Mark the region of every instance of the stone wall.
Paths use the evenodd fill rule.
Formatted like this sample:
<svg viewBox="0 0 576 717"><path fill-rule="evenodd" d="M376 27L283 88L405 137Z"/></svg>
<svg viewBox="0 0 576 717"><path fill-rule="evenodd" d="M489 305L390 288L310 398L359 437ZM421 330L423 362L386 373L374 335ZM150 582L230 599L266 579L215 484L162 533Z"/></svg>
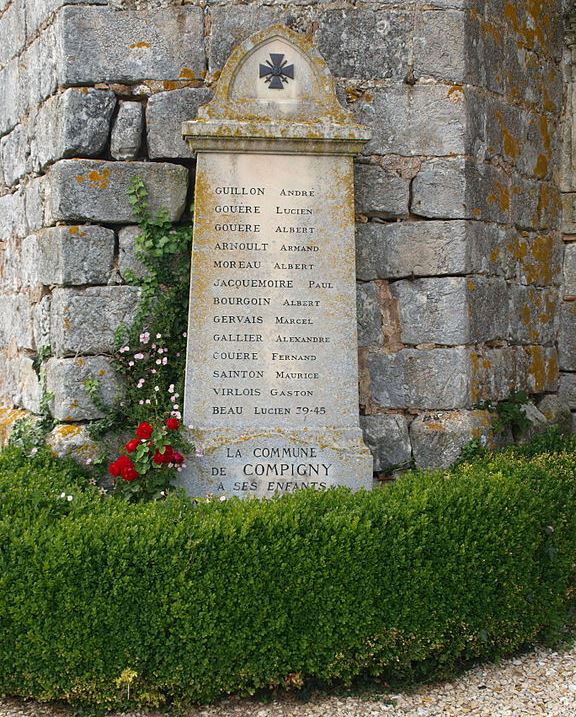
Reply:
<svg viewBox="0 0 576 717"><path fill-rule="evenodd" d="M147 182L155 206L167 206L173 220L185 219L194 162L180 135L181 124L205 102L232 47L256 31L278 21L312 36L337 80L340 97L374 133L357 165L357 258L362 420L378 473L412 462L423 466L452 461L468 438L488 434L488 414L475 408L480 401L505 399L516 388L540 395L558 390L557 340L561 278L560 197L556 177L562 92L562 29L560 0L431 0L262 0L230 2L199 0L187 4L96 0L90 3L55 0L0 0L0 91L7 100L0 105L0 347L0 393L5 404L38 412L43 395L38 376L42 355L46 389L54 394L51 411L72 430L100 414L85 395L82 380L93 375L102 381L105 396L113 396L114 380L106 357L112 347L114 327L135 309L136 291L122 282L127 267L132 266L133 227L126 186L135 174ZM576 372L567 338L562 369ZM575 304L563 304L563 334ZM575 191L566 177L562 189Z"/></svg>

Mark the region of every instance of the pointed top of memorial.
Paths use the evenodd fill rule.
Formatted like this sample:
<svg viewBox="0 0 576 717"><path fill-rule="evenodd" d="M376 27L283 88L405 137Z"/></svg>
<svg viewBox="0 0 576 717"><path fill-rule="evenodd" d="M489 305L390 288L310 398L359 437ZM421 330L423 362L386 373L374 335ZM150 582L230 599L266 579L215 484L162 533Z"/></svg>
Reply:
<svg viewBox="0 0 576 717"><path fill-rule="evenodd" d="M183 123L183 134L194 151L260 152L346 154L358 154L370 135L338 101L334 81L326 63L314 46L310 37L296 33L282 25L276 25L255 34L234 49L223 69L212 100L200 108L197 119ZM283 140L281 147L278 140Z"/></svg>

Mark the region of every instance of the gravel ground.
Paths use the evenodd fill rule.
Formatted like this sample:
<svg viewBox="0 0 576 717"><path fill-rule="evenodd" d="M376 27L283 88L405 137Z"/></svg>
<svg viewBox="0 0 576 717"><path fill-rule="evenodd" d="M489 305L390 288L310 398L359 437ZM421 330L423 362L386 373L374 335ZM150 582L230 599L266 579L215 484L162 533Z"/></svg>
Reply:
<svg viewBox="0 0 576 717"><path fill-rule="evenodd" d="M256 701L230 699L215 706L192 709L187 717L381 717L463 717L576 717L576 646L565 652L556 652L540 648L531 653L499 663L478 666L451 683L423 687L411 693L393 693L384 696L344 697L319 697L307 703L298 702L288 698L265 704ZM9 699L0 700L0 717L70 717L70 712L63 708ZM158 717L159 712L120 714L111 712L109 717Z"/></svg>

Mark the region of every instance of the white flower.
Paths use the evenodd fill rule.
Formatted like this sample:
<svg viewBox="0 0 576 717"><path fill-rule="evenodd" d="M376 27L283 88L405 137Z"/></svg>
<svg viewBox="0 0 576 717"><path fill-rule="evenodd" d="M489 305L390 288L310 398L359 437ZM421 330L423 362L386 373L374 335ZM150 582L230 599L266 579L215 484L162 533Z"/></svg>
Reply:
<svg viewBox="0 0 576 717"><path fill-rule="evenodd" d="M144 358L144 354L142 353L138 353L134 354L134 359L139 360L145 359Z"/></svg>
<svg viewBox="0 0 576 717"><path fill-rule="evenodd" d="M148 332L144 332L140 335L139 339L141 344L147 344L150 338L150 333Z"/></svg>
<svg viewBox="0 0 576 717"><path fill-rule="evenodd" d="M195 451L195 455L199 457L202 457L204 454L202 449L200 448L196 448Z"/></svg>
<svg viewBox="0 0 576 717"><path fill-rule="evenodd" d="M151 401L150 399L146 399L145 402L146 405L150 405Z"/></svg>
<svg viewBox="0 0 576 717"><path fill-rule="evenodd" d="M162 337L163 336L159 333L157 333L155 338L157 339L161 339Z"/></svg>
<svg viewBox="0 0 576 717"><path fill-rule="evenodd" d="M73 496L72 495L68 495L67 497L67 501L69 502L73 500Z"/></svg>
<svg viewBox="0 0 576 717"><path fill-rule="evenodd" d="M90 465L92 463L92 459L91 458L87 458L85 462L87 464L85 465Z"/></svg>
<svg viewBox="0 0 576 717"><path fill-rule="evenodd" d="M165 365L169 362L168 361L167 357L163 357L162 362L163 365Z"/></svg>
<svg viewBox="0 0 576 717"><path fill-rule="evenodd" d="M139 405L144 405L144 400L142 399L139 400Z"/></svg>
<svg viewBox="0 0 576 717"><path fill-rule="evenodd" d="M133 367L135 365L134 361L129 361L128 364L129 367Z"/></svg>
<svg viewBox="0 0 576 717"><path fill-rule="evenodd" d="M187 332L183 332L182 336L185 338L187 337Z"/></svg>
<svg viewBox="0 0 576 717"><path fill-rule="evenodd" d="M175 389L174 384L171 384L168 388L168 392L170 393L174 393Z"/></svg>
<svg viewBox="0 0 576 717"><path fill-rule="evenodd" d="M63 499L66 498L66 494L63 492L62 492L59 497L59 498Z"/></svg>
<svg viewBox="0 0 576 717"><path fill-rule="evenodd" d="M173 408L176 411L180 410L179 409L179 405L175 404L174 403Z"/></svg>
<svg viewBox="0 0 576 717"><path fill-rule="evenodd" d="M158 351L159 355L160 354L164 353L164 349L163 348L159 348Z"/></svg>
<svg viewBox="0 0 576 717"><path fill-rule="evenodd" d="M154 374L158 373L157 372L156 369L151 369L151 373Z"/></svg>
<svg viewBox="0 0 576 717"><path fill-rule="evenodd" d="M226 501L227 497L223 495L221 496L220 496L219 500L221 501L219 502L223 502Z"/></svg>
<svg viewBox="0 0 576 717"><path fill-rule="evenodd" d="M160 365L162 364L162 360L160 359L156 359L155 363L156 365Z"/></svg>
<svg viewBox="0 0 576 717"><path fill-rule="evenodd" d="M156 392L160 391L160 387L159 386L155 386L154 389L155 393Z"/></svg>

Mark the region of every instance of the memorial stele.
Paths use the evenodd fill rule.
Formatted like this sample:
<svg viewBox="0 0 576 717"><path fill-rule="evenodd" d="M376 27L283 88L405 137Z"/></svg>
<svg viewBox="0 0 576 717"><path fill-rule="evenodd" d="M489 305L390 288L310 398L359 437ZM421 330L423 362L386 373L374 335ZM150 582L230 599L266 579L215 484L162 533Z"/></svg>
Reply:
<svg viewBox="0 0 576 717"><path fill-rule="evenodd" d="M370 134L338 102L330 72L309 38L277 25L256 34L233 51L220 76L214 98L198 111L198 117L183 124L183 134L197 158L192 263L184 415L196 449L181 478L190 495L271 497L308 487L320 490L343 484L354 489L372 487L372 457L363 442L359 423L354 231L353 156L361 151Z"/></svg>

